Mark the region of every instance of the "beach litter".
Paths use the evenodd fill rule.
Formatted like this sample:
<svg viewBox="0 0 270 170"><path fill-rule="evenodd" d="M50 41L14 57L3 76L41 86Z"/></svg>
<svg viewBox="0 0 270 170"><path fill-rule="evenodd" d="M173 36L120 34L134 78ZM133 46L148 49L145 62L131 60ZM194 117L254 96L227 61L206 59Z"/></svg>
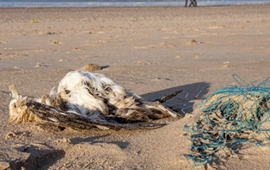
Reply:
<svg viewBox="0 0 270 170"><path fill-rule="evenodd" d="M236 86L229 86L218 90L205 99L199 106L199 113L192 123L185 125L184 129L188 132L191 142L191 153L183 155L189 160L192 160L195 167L209 164L212 166L221 166L227 158L237 154L241 148L246 144L249 146L270 146L269 136L270 126L270 87L266 86L270 81L270 77L263 81L257 85L253 84L257 82L249 84L236 75L232 75L239 84Z"/></svg>

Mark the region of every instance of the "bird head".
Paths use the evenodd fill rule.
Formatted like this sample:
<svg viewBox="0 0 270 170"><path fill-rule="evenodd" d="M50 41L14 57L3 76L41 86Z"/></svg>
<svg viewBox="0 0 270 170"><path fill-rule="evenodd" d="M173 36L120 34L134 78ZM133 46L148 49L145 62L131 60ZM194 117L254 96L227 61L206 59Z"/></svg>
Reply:
<svg viewBox="0 0 270 170"><path fill-rule="evenodd" d="M18 124L16 123L32 122L35 120L34 116L28 108L26 104L28 99L26 98L28 97L22 97L18 92L13 84L12 83L9 87L9 89L11 93L12 100L10 101L9 108L9 121L13 123L14 123Z"/></svg>

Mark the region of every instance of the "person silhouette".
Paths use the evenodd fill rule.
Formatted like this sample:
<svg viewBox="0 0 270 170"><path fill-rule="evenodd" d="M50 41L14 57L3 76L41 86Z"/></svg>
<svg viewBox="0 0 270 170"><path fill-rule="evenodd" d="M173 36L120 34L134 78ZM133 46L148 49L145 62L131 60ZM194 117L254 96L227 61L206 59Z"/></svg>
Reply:
<svg viewBox="0 0 270 170"><path fill-rule="evenodd" d="M188 5L188 1L190 1L189 7L194 6L192 7L197 7L197 1L195 0L186 0L185 3L185 7L189 6Z"/></svg>

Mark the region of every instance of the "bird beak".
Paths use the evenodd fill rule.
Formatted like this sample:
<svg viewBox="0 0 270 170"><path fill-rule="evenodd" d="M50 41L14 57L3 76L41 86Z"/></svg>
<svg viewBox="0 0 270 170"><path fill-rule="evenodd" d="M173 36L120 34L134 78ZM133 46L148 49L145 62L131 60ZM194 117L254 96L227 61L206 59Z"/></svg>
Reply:
<svg viewBox="0 0 270 170"><path fill-rule="evenodd" d="M13 99L17 99L18 100L19 99L19 95L16 89L14 84L11 84L9 87L9 89L11 93L11 95Z"/></svg>

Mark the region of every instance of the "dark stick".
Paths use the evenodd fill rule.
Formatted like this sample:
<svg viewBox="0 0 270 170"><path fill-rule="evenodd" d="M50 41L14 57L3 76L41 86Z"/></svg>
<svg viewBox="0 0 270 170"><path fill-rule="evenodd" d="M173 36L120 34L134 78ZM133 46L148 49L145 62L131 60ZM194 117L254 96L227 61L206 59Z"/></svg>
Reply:
<svg viewBox="0 0 270 170"><path fill-rule="evenodd" d="M176 91L171 94L164 96L159 99L153 100L156 101L160 101L158 102L163 103L167 101L176 96L184 90L179 90L177 91Z"/></svg>

